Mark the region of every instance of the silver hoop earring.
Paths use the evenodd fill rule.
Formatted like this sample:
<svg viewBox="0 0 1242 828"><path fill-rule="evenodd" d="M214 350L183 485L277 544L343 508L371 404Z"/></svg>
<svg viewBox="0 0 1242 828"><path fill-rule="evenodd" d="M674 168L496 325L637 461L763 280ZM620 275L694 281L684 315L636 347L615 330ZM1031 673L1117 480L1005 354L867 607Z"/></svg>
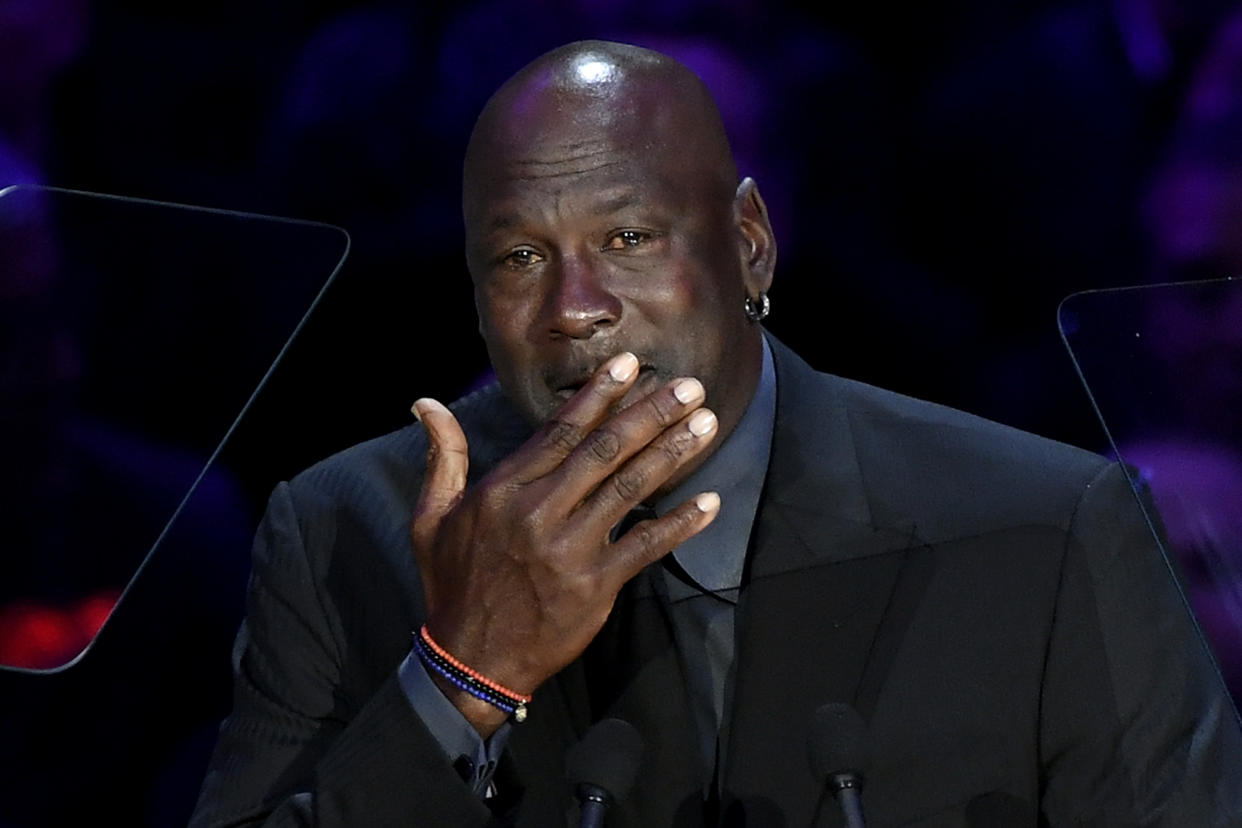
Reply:
<svg viewBox="0 0 1242 828"><path fill-rule="evenodd" d="M744 302L744 309L747 319L752 322L759 322L766 318L770 312L770 301L765 291L760 291L757 298L747 297Z"/></svg>

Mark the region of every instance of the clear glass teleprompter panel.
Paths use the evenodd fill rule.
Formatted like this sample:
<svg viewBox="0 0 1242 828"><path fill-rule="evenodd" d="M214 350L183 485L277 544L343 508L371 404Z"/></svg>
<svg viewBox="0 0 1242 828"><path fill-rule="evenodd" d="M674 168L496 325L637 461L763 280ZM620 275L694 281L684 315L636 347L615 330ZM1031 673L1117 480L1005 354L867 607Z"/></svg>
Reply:
<svg viewBox="0 0 1242 828"><path fill-rule="evenodd" d="M34 186L16 186L0 192L0 666L37 670L57 669L72 662L86 649L184 504L225 503L227 493L213 490L212 463L304 319L346 259L350 240L342 229L318 223ZM223 522L207 514L199 531L209 535Z"/></svg>
<svg viewBox="0 0 1242 828"><path fill-rule="evenodd" d="M1067 297L1059 311L1060 330L1106 431L1113 451L1151 491L1157 514L1149 516L1167 537L1166 552L1183 577L1186 596L1215 655L1236 703L1242 701L1242 279L1221 279L1084 292Z"/></svg>

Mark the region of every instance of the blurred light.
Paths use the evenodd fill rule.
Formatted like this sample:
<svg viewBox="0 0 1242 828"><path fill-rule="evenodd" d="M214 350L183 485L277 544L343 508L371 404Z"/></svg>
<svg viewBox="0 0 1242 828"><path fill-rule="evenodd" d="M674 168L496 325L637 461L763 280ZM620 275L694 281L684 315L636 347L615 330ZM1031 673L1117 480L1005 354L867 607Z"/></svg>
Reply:
<svg viewBox="0 0 1242 828"><path fill-rule="evenodd" d="M74 659L95 637L115 606L120 594L119 590L104 590L65 608L29 602L17 602L0 608L0 664L31 669L53 669Z"/></svg>
<svg viewBox="0 0 1242 828"><path fill-rule="evenodd" d="M579 79L587 83L600 83L608 80L614 75L615 67L608 62L597 60L587 60L578 64L576 71Z"/></svg>

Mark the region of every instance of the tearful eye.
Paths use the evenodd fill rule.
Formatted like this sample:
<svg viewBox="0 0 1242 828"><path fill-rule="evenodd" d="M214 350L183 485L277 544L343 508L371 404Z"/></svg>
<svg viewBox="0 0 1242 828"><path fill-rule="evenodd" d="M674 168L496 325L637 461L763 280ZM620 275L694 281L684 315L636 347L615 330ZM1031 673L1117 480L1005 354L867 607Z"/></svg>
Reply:
<svg viewBox="0 0 1242 828"><path fill-rule="evenodd" d="M502 258L502 263L511 268L518 269L528 267L543 260L542 256L534 250L529 248L520 248L510 252Z"/></svg>
<svg viewBox="0 0 1242 828"><path fill-rule="evenodd" d="M618 250L635 247L641 244L651 238L651 234L647 232L636 230L623 230L617 232L610 237L604 249Z"/></svg>

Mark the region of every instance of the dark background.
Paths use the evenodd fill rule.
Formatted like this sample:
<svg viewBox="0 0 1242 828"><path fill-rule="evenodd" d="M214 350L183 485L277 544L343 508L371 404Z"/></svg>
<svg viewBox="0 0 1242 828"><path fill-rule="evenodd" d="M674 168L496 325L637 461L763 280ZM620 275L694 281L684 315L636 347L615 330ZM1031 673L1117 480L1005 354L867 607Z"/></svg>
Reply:
<svg viewBox="0 0 1242 828"><path fill-rule="evenodd" d="M536 54L571 39L603 36L652 46L688 62L718 95L742 173L755 176L770 208L780 249L769 328L817 367L961 408L1094 450L1106 444L1055 327L1058 301L1074 291L1183 277L1236 275L1242 268L1242 198L1199 193L1192 172L1234 183L1242 152L1239 18L1233 2L1153 0L832 4L815 12L759 0L572 0L455 4L303 2L268 0L169 3L111 0L0 0L0 179L292 217L340 225L353 237L349 260L222 456L203 491L84 661L61 677L0 676L10 738L0 735L0 826L66 824L93 819L157 825L184 824L228 698L228 648L239 617L250 532L271 486L327 454L410 421L409 404L420 396L457 397L487 371L463 259L458 187L462 151L476 112L497 84ZM210 314L218 289L171 269L160 288L177 300L110 310L121 342L134 307L220 345L193 373L199 399L211 399L246 336ZM176 397L158 420L121 425L204 461L224 432L189 395ZM305 294L260 278L227 295L238 306L303 308ZM119 231L137 251L159 243L158 231L139 222ZM1193 206L1211 228L1188 242L1178 222Z"/></svg>

